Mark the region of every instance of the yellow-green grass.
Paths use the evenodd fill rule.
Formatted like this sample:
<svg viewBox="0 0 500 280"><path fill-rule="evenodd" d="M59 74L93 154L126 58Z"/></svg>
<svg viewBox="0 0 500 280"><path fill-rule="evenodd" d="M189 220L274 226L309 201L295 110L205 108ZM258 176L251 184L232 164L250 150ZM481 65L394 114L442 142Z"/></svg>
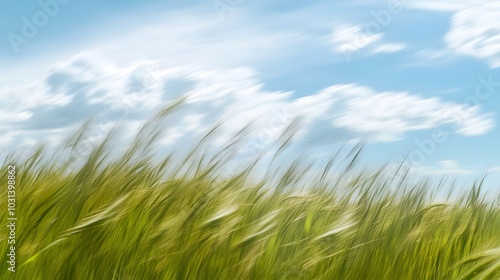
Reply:
<svg viewBox="0 0 500 280"><path fill-rule="evenodd" d="M146 123L126 152L120 155L109 154L113 141L113 132L83 158L78 158L75 151L86 139L87 124L70 138L54 153L41 148L30 154L9 156L1 170L6 174L7 165L17 165L16 191L17 195L17 264L15 273L8 272L5 260L8 250L6 226L2 229L0 251L4 257L0 279L46 280L59 279L105 280L110 279L212 279L216 280L265 279L500 279L500 225L498 201L484 198L480 182L452 200L437 202L431 197L437 186L428 180L410 181L405 177L395 179L389 171L354 171L350 165L360 154L357 146L350 155L350 162L335 164L346 166L340 174L333 169L332 160L318 176L306 175L307 171L298 164L277 160L272 163L284 167L284 172L272 172L256 180L258 159L228 174L225 168L231 160L239 160L233 155L243 141L240 133L218 153L207 152L205 144L217 129L210 131L186 153L176 152L159 159L155 155L154 141L161 137L161 121L167 118L172 108L168 108ZM6 205L1 203L0 219L7 223ZM285 135L276 147L284 147L291 138ZM4 186L1 197L8 197Z"/></svg>

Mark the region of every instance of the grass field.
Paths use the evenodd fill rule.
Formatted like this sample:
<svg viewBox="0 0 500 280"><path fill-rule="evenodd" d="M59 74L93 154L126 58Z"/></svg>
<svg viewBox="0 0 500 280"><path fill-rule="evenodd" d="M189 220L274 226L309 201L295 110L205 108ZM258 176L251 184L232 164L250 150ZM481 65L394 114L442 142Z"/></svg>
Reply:
<svg viewBox="0 0 500 280"><path fill-rule="evenodd" d="M432 197L439 183L423 179L416 181L403 176L395 177L389 171L356 171L351 167L361 148L356 146L346 159L333 158L317 176L307 176L307 168L296 162L279 162L283 172L272 172L258 179L254 177L259 159L228 174L224 171L238 146L238 136L219 153L206 152L204 143L215 133L210 132L186 153L174 152L157 161L154 142L161 137L160 119L168 117L168 109L146 123L126 152L110 155L116 140L112 133L89 153L82 162L76 165L75 148L84 141L87 125L66 140L56 152L40 148L28 154L11 154L1 169L6 174L8 165L16 165L17 226L16 251L16 273L8 272L5 262L8 250L6 226L2 231L0 250L4 258L0 279L46 280L59 279L105 280L110 279L351 279L500 279L500 223L498 201L481 191L481 182L470 186L466 192L456 195L448 201L437 201ZM6 199L2 199L0 219L7 222ZM2 187L2 197L7 198L7 187ZM343 166L342 172L333 172L334 167ZM291 139L285 137L282 147Z"/></svg>

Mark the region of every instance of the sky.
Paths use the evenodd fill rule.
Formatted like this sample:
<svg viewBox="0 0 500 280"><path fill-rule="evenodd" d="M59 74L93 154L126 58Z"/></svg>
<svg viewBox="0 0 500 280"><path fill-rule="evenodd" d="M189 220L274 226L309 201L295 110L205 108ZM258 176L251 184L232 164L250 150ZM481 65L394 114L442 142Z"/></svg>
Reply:
<svg viewBox="0 0 500 280"><path fill-rule="evenodd" d="M371 166L377 166L406 157L413 168L422 174L439 175L449 174L473 181L489 171L488 184L495 189L500 179L500 129L498 125L500 75L500 2L491 0L438 0L279 1L217 0L189 1L103 1L41 0L37 1L1 1L0 6L0 143L3 151L28 148L43 141L51 141L72 131L88 118L95 117L103 131L118 122L124 122L131 132L155 111L183 95L191 97L185 109L175 116L175 122L160 143L166 146L200 135L220 119L228 120L223 127L226 137L239 130L242 124L254 121L254 147L275 139L284 125L298 116L304 121L296 140L300 148L321 157L331 146L363 140L367 142L362 161ZM213 145L224 145L223 139Z"/></svg>

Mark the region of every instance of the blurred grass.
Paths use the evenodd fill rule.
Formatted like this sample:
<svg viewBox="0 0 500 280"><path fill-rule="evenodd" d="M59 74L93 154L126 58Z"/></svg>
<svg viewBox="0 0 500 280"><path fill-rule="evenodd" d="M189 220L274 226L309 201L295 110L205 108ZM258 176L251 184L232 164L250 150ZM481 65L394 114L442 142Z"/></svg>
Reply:
<svg viewBox="0 0 500 280"><path fill-rule="evenodd" d="M42 146L29 154L9 156L2 169L11 164L17 165L17 273L11 274L3 264L0 279L46 280L53 279L221 279L500 279L500 225L498 200L486 199L479 182L453 200L438 203L433 197L436 188L442 188L441 183L427 180L411 181L405 176L396 177L386 169L354 171L353 167L362 149L362 144L353 148L344 160L334 155L315 177L301 157L291 162L273 158L266 175L258 179L252 175L263 170L256 167L262 161L262 156L249 163L237 162L242 165L227 174L227 167L237 159L237 151L244 143L245 127L217 153L208 153L207 146L219 129L217 125L185 153L179 150L156 160L154 143L161 138L164 122L177 104L162 111L144 125L125 152L111 156L117 135L114 129L82 159L75 151L85 140L91 123L85 124L52 153ZM285 131L276 146L276 158L293 140L291 127ZM6 254L8 250L4 228L0 250ZM7 211L0 211L0 220L7 221ZM2 188L2 197L7 197L6 188Z"/></svg>

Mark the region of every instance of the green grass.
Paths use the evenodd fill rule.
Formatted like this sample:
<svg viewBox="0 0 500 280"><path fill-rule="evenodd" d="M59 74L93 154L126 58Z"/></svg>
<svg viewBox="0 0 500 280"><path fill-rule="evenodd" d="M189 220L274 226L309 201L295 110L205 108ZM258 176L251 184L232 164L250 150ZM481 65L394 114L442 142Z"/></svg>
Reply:
<svg viewBox="0 0 500 280"><path fill-rule="evenodd" d="M105 280L110 279L360 279L500 279L500 225L498 201L486 199L479 182L464 193L455 195L453 200L436 202L434 190L446 187L439 182L395 177L386 169L374 171L353 168L362 146L357 146L343 159L334 157L324 165L324 171L316 174L298 161L273 160L267 174L259 178L253 175L262 172L262 157L228 174L226 167L239 158L235 153L244 143L245 128L217 153L212 153L206 148L217 133L216 127L186 152L177 151L157 159L154 142L161 137L162 124L173 108L168 108L146 123L126 152L119 155L111 153L116 142L117 136L113 131L77 165L76 147L84 142L89 122L52 153L42 147L29 154L10 156L2 168L6 172L6 165L14 164L18 167L16 187L17 195L17 265L15 274L8 271L4 260L0 279L46 280L57 279ZM288 130L275 145L281 153L290 143L292 135ZM8 250L4 226L0 248L4 259ZM6 203L1 203L0 220L7 221ZM2 187L2 197L7 198L6 187Z"/></svg>

